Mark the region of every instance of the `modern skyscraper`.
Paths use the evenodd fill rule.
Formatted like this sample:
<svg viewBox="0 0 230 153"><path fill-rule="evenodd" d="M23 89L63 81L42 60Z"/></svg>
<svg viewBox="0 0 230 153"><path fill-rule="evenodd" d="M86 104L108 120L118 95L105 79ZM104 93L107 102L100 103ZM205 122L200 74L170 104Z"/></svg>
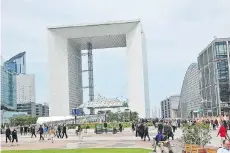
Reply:
<svg viewBox="0 0 230 153"><path fill-rule="evenodd" d="M192 63L188 68L185 75L182 86L181 90L180 97L179 105L178 114L181 118L185 118L196 117L198 116L200 110L201 100L199 88L199 77L198 64L196 63Z"/></svg>
<svg viewBox="0 0 230 153"><path fill-rule="evenodd" d="M7 68L3 66L1 66L1 109L7 110L8 109L12 110L16 110L17 106L16 99L16 73Z"/></svg>
<svg viewBox="0 0 230 153"><path fill-rule="evenodd" d="M26 74L26 52L22 52L14 56L8 60L4 63L6 68L17 74Z"/></svg>
<svg viewBox="0 0 230 153"><path fill-rule="evenodd" d="M36 102L35 87L35 75L31 74L20 74L16 76L17 84L17 103L23 103Z"/></svg>
<svg viewBox="0 0 230 153"><path fill-rule="evenodd" d="M217 38L211 42L199 55L198 60L200 79L200 92L202 101L203 113L204 116L215 116L228 113L230 110L230 74L229 70L230 60L230 38Z"/></svg>
<svg viewBox="0 0 230 153"><path fill-rule="evenodd" d="M166 100L161 101L161 117L164 118L177 118L179 101L180 97L179 95L172 95L174 96L169 96L171 97L164 99Z"/></svg>

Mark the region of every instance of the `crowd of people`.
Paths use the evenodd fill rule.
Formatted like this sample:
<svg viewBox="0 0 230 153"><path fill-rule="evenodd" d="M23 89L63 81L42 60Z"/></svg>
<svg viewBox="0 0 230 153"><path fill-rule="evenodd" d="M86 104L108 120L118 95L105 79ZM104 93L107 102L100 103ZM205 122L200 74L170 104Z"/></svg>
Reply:
<svg viewBox="0 0 230 153"><path fill-rule="evenodd" d="M67 132L67 128L66 125L57 125L53 126L45 125L40 125L36 131L36 126L21 126L19 127L21 136L22 135L26 135L31 134L31 138L35 137L36 139L37 135L35 134L39 134L39 141L44 140L45 140L46 137L49 141L50 139L53 144L54 140L54 137L59 138L64 138L65 135L65 138L68 138ZM18 142L18 137L17 130L15 127L11 128L8 126L5 131L6 139L6 141L4 142L8 143L8 141L12 143L12 146L15 140L17 144Z"/></svg>

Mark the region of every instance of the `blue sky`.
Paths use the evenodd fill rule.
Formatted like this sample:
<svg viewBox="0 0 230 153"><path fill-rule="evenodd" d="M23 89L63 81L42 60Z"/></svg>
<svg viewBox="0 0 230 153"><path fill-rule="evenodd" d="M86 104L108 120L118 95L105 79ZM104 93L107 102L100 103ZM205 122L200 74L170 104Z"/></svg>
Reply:
<svg viewBox="0 0 230 153"><path fill-rule="evenodd" d="M146 36L147 42L149 73L149 83L150 101L152 107L159 106L160 101L172 94L180 94L181 87L185 73L189 65L197 60L197 55L212 41L214 36L221 37L230 37L230 0L147 0L143 1L137 0L110 0L46 0L1 0L1 46L2 56L6 59L22 51L27 51L27 72L36 75L36 101L39 103L48 102L48 75L47 64L48 66L46 28L50 26L98 22L120 20L141 19ZM127 76L125 68L125 49L116 49L94 50L94 60L95 92L108 97L126 96L127 91ZM87 78L85 76L84 82L85 86ZM85 92L85 99L87 99L87 92Z"/></svg>

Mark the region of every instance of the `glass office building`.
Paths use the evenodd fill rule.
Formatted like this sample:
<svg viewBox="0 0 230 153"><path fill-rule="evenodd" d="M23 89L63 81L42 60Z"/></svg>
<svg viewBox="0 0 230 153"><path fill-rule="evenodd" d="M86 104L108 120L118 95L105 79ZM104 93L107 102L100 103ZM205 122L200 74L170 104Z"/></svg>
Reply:
<svg viewBox="0 0 230 153"><path fill-rule="evenodd" d="M201 103L201 100L199 88L199 77L198 64L196 63L192 63L188 68L185 75L182 86L180 96L179 109L178 116L180 116L182 118L189 118L198 117Z"/></svg>
<svg viewBox="0 0 230 153"><path fill-rule="evenodd" d="M1 66L1 109L17 110L16 93L16 73L11 70L6 68L7 67Z"/></svg>
<svg viewBox="0 0 230 153"><path fill-rule="evenodd" d="M4 64L6 68L16 73L17 74L26 74L26 52L22 52L18 54L6 61Z"/></svg>
<svg viewBox="0 0 230 153"><path fill-rule="evenodd" d="M202 101L203 113L204 116L212 116L225 115L230 112L230 77L229 67L230 63L230 52L230 38L217 38L214 40L199 54L198 61L200 79L199 83L200 93Z"/></svg>

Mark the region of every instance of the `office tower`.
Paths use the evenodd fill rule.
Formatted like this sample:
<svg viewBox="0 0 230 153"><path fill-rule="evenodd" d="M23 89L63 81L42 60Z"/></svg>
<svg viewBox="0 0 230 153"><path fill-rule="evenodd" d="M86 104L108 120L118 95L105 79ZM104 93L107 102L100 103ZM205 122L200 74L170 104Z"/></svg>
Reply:
<svg viewBox="0 0 230 153"><path fill-rule="evenodd" d="M16 110L17 106L16 97L16 73L8 69L3 65L2 67L1 65L1 109L8 110Z"/></svg>
<svg viewBox="0 0 230 153"><path fill-rule="evenodd" d="M199 88L199 77L198 64L196 63L192 63L188 68L184 77L184 78L181 90L180 97L179 106L179 110L178 114L181 118L185 118L198 117L200 109L201 101L200 93Z"/></svg>
<svg viewBox="0 0 230 153"><path fill-rule="evenodd" d="M200 80L200 91L202 103L203 113L204 116L210 116L227 115L230 110L230 76L229 68L230 62L230 38L216 38L199 54L198 59L198 64Z"/></svg>
<svg viewBox="0 0 230 153"><path fill-rule="evenodd" d="M35 75L31 74L20 74L16 76L17 84L17 103L23 103L36 102L35 91Z"/></svg>

